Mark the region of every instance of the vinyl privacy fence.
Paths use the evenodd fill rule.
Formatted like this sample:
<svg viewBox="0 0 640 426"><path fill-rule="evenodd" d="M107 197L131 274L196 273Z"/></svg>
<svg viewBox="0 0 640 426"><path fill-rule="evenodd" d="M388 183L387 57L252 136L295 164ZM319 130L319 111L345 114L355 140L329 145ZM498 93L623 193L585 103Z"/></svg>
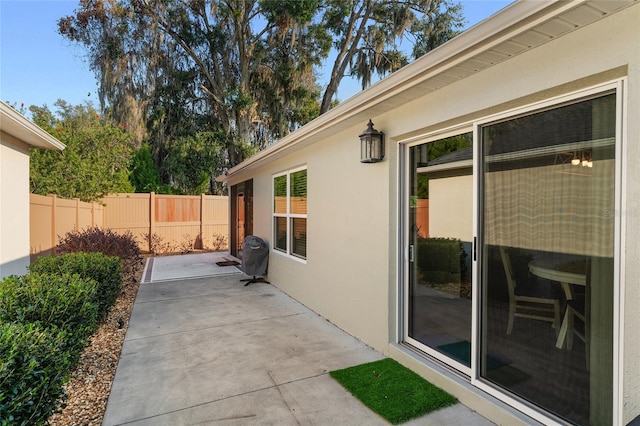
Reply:
<svg viewBox="0 0 640 426"><path fill-rule="evenodd" d="M130 231L137 241L142 251L154 251L175 252L199 249L227 250L228 246L228 236L229 212L228 197L204 195L195 196L159 195L153 193L139 194L114 194L103 198L102 202L85 203L76 199L72 200L61 199L53 195L45 196L30 194L30 214L31 256L53 253L60 237L75 229L82 230L91 227L110 229L118 233Z"/></svg>

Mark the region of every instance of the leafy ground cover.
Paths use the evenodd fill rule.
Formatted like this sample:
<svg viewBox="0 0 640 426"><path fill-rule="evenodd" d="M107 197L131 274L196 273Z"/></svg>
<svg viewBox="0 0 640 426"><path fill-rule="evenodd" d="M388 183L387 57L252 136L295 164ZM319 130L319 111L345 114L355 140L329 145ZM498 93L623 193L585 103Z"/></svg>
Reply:
<svg viewBox="0 0 640 426"><path fill-rule="evenodd" d="M404 367L394 360L386 358L382 360L330 372L330 375L351 393L368 407L393 424L398 424L451 405L456 403L457 399L449 394L430 383L414 372Z"/></svg>

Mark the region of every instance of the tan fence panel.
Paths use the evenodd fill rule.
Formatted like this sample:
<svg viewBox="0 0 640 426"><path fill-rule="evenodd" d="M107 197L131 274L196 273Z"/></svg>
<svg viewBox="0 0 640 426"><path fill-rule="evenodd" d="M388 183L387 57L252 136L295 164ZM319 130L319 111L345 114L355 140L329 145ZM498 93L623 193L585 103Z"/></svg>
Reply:
<svg viewBox="0 0 640 426"><path fill-rule="evenodd" d="M67 233L76 229L77 219L77 211L78 203L75 199L72 200L57 198L56 201L55 230L58 236L63 236Z"/></svg>
<svg viewBox="0 0 640 426"><path fill-rule="evenodd" d="M229 198L225 196L208 196L203 196L202 204L203 206L202 226L201 237L203 247L220 250L228 250L229 214Z"/></svg>
<svg viewBox="0 0 640 426"><path fill-rule="evenodd" d="M198 249L202 248L200 240L200 221L196 222L163 222L155 224L155 235L159 236L162 243L167 244L170 249L175 252L186 251L193 249Z"/></svg>
<svg viewBox="0 0 640 426"><path fill-rule="evenodd" d="M104 227L110 229L119 234L123 234L129 231L137 241L142 251L149 251L149 235L151 232L150 200L153 194L144 193L146 194L113 194L103 198L102 202L105 206L104 215Z"/></svg>
<svg viewBox="0 0 640 426"><path fill-rule="evenodd" d="M190 249L211 249L226 250L228 238L228 197L204 195L200 196L162 195L152 194L117 194L106 197L102 200L106 204L104 226L118 232L130 230L144 251L151 251L153 243L156 249L161 246L164 251L182 251Z"/></svg>
<svg viewBox="0 0 640 426"><path fill-rule="evenodd" d="M79 230L95 227L94 212L94 203L80 203L78 207L77 217L78 219L76 226Z"/></svg>
<svg viewBox="0 0 640 426"><path fill-rule="evenodd" d="M52 251L56 244L57 240L53 230L53 216L52 212L54 198L35 194L30 194L30 250L33 260L34 256L52 254Z"/></svg>
<svg viewBox="0 0 640 426"><path fill-rule="evenodd" d="M94 213L94 226L103 227L104 221L104 212L105 210L103 205L96 203L93 205L95 206Z"/></svg>
<svg viewBox="0 0 640 426"><path fill-rule="evenodd" d="M91 227L109 228L120 235L130 231L143 251L150 251L152 243L166 251L178 252L193 249L209 249L224 250L228 249L229 200L227 196L193 196L159 195L151 194L114 194L103 198L102 204L81 202L76 199L72 200L62 199L52 195L46 196L31 194L31 213L30 218L32 255L52 254L59 237L75 229L81 230Z"/></svg>
<svg viewBox="0 0 640 426"><path fill-rule="evenodd" d="M100 204L82 202L77 199L70 200L58 198L54 195L44 196L30 193L30 243L32 259L40 255L53 253L59 239L74 230L82 230L92 227L102 227L103 208Z"/></svg>

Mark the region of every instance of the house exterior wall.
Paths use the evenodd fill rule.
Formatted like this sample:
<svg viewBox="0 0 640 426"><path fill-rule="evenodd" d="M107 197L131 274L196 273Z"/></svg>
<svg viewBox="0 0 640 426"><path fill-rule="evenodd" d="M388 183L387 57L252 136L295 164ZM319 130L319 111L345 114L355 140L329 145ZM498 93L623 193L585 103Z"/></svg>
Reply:
<svg viewBox="0 0 640 426"><path fill-rule="evenodd" d="M374 164L360 164L358 134L364 129L366 122L335 134L320 142L263 165L255 171L238 172L229 179L230 185L254 178L254 234L271 241L272 174L303 165L308 167L308 259L303 263L271 252L269 278L274 284L327 319L381 352L397 359L455 395L464 403L498 423L528 422L499 404L486 404L486 396L435 366L421 362L419 357L398 345L399 288L401 279L398 269L400 248L399 203L401 142L487 117L622 78L626 78L623 114L628 118L623 129L622 186L622 227L619 310L621 322L619 337L621 346L621 405L613 408L619 415L619 424L626 424L640 414L640 335L633 325L640 323L640 286L635 278L640 274L640 245L636 237L640 232L640 171L634 163L640 156L640 54L637 24L640 20L640 2L624 10L415 100L371 118L376 128L385 132L387 145L385 161Z"/></svg>
<svg viewBox="0 0 640 426"><path fill-rule="evenodd" d="M393 119L389 118L388 125L378 126L399 140L404 137L459 124L496 113L563 95L622 77L627 78L625 103L623 113L626 117L626 139L622 154L623 180L623 200L626 204L621 213L623 221L622 237L621 296L622 384L622 425L640 415L640 359L637 355L640 351L640 335L632 325L640 323L640 310L636 309L640 298L640 286L633 277L640 276L640 245L635 236L640 235L640 173L634 163L640 154L640 123L635 117L640 117L640 50L637 43L638 35L637 22L640 22L640 5L635 5L622 12L595 23L459 82L393 111ZM373 117L373 121L382 122L380 118ZM421 123L423 128L416 128L416 123Z"/></svg>
<svg viewBox="0 0 640 426"><path fill-rule="evenodd" d="M389 186L389 161L376 164L362 164L359 160L359 141L357 135L366 127L366 122L360 128L338 134L322 143L301 150L293 155L262 168L254 174L254 213L253 234L265 239L272 247L272 175L302 166L307 166L308 220L306 264L277 252L271 251L269 262L269 279L286 292L343 329L374 347L384 351L388 341L388 289L389 275L388 248L390 243L388 226ZM238 183L242 178L229 184Z"/></svg>
<svg viewBox="0 0 640 426"><path fill-rule="evenodd" d="M29 146L10 135L0 131L0 233L2 237L0 241L0 278L14 274L21 275L27 272L26 268L30 263L29 230Z"/></svg>

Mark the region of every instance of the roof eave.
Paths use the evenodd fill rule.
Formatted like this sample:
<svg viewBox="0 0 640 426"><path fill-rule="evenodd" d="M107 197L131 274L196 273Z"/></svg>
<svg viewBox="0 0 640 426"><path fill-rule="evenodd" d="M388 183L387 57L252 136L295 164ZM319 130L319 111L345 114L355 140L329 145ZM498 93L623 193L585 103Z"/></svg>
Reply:
<svg viewBox="0 0 640 426"><path fill-rule="evenodd" d="M27 119L13 108L4 102L0 101L0 129L4 132L16 138L33 147L57 150L63 150L66 146L57 139L49 134L41 128Z"/></svg>

